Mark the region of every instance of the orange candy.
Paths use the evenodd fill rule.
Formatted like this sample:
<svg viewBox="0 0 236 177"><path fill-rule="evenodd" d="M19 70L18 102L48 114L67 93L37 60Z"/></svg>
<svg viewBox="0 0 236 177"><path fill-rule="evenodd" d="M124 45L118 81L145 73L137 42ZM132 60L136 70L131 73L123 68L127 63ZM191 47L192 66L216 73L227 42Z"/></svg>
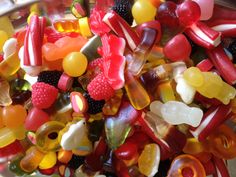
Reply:
<svg viewBox="0 0 236 177"><path fill-rule="evenodd" d="M84 45L87 41L88 40L80 36L75 38L72 38L67 36L62 38L61 38L54 43L47 43L43 45L42 50L43 55L47 61L53 61L64 58L66 55L72 52L79 51Z"/></svg>
<svg viewBox="0 0 236 177"><path fill-rule="evenodd" d="M4 127L3 120L2 112L3 110L0 106L0 128Z"/></svg>
<svg viewBox="0 0 236 177"><path fill-rule="evenodd" d="M58 153L58 157L57 157L59 162L67 164L65 163L68 163L71 159L73 154L72 151L69 151L62 149L61 150L60 149Z"/></svg>
<svg viewBox="0 0 236 177"><path fill-rule="evenodd" d="M27 113L25 109L22 105L11 105L3 108L2 115L3 123L6 127L11 128L17 128L23 124L27 115Z"/></svg>

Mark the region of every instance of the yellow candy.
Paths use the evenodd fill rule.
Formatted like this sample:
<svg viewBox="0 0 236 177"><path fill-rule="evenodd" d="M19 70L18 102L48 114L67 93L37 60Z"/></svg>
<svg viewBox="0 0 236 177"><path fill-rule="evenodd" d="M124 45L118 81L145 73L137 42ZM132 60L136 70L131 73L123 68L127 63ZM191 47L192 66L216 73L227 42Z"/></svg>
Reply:
<svg viewBox="0 0 236 177"><path fill-rule="evenodd" d="M0 30L0 52L4 51L3 50L3 46L4 44L8 38L8 34L4 31Z"/></svg>
<svg viewBox="0 0 236 177"><path fill-rule="evenodd" d="M165 103L169 101L173 101L176 100L173 89L170 82L165 82L158 85L158 92L161 100Z"/></svg>
<svg viewBox="0 0 236 177"><path fill-rule="evenodd" d="M7 15L0 17L0 25L1 23L0 28L0 30L5 31L7 33L8 37L11 37L14 33L14 28L11 22L11 21Z"/></svg>
<svg viewBox="0 0 236 177"><path fill-rule="evenodd" d="M56 164L57 160L57 156L55 152L50 152L46 154L43 158L39 165L39 168L42 169L47 169L51 168Z"/></svg>
<svg viewBox="0 0 236 177"><path fill-rule="evenodd" d="M89 24L88 19L87 17L84 17L79 19L79 23L81 35L85 37L89 37L92 36L92 35Z"/></svg>
<svg viewBox="0 0 236 177"><path fill-rule="evenodd" d="M203 76L200 70L196 67L192 67L188 68L184 73L183 76L186 81L192 86L195 87L199 87L203 84L204 80Z"/></svg>
<svg viewBox="0 0 236 177"><path fill-rule="evenodd" d="M2 148L14 142L16 139L14 132L10 129L6 127L2 128L0 130L0 148Z"/></svg>
<svg viewBox="0 0 236 177"><path fill-rule="evenodd" d="M16 139L21 140L25 139L26 135L26 130L24 126L25 125L22 125L17 128L12 129L14 134L16 138Z"/></svg>
<svg viewBox="0 0 236 177"><path fill-rule="evenodd" d="M156 144L147 144L149 145L145 145L144 149L139 157L138 162L138 166L141 173L147 176L154 176L158 170L158 168L160 160L160 149L158 145Z"/></svg>
<svg viewBox="0 0 236 177"><path fill-rule="evenodd" d="M155 19L156 11L157 11L156 7L155 7L147 0L139 0L135 2L132 8L132 14L137 24L141 24L145 22L151 21Z"/></svg>
<svg viewBox="0 0 236 177"><path fill-rule="evenodd" d="M62 63L65 73L69 75L69 76L76 77L81 76L86 70L88 62L86 56L79 52L73 52L69 54L63 59L63 63Z"/></svg>

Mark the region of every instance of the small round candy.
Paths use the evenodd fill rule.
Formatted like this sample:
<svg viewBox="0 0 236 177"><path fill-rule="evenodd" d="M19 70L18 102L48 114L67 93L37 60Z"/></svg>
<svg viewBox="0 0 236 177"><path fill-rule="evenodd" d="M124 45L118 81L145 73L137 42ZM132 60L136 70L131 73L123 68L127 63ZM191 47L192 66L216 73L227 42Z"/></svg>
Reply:
<svg viewBox="0 0 236 177"><path fill-rule="evenodd" d="M50 152L46 154L40 163L39 166L40 169L47 169L51 168L55 165L57 161L57 157L55 152Z"/></svg>
<svg viewBox="0 0 236 177"><path fill-rule="evenodd" d="M66 126L62 123L57 121L49 121L51 122L47 122L41 126L40 126L36 132L36 145L40 150L47 151L57 151L60 147L60 145L58 139L58 135L59 131L63 129Z"/></svg>
<svg viewBox="0 0 236 177"><path fill-rule="evenodd" d="M88 62L86 56L83 54L79 52L73 52L69 54L63 59L63 64L62 62L63 68L66 74L73 77L77 77L82 75L86 70Z"/></svg>
<svg viewBox="0 0 236 177"><path fill-rule="evenodd" d="M5 126L9 128L13 128L13 129L18 127L22 125L23 125L24 122L27 115L27 113L25 109L22 105L9 105L11 106L7 106L3 108L2 117L3 115L3 122Z"/></svg>
<svg viewBox="0 0 236 177"><path fill-rule="evenodd" d="M156 7L153 6L152 3L147 0L139 0L135 2L132 8L132 14L137 24L141 24L145 22L151 21L155 19L155 16L157 11Z"/></svg>
<svg viewBox="0 0 236 177"><path fill-rule="evenodd" d="M8 38L8 36L6 32L1 30L0 31L0 52L2 52L4 43L5 43Z"/></svg>
<svg viewBox="0 0 236 177"><path fill-rule="evenodd" d="M192 1L185 1L177 7L177 15L179 18L179 22L184 26L189 26L196 22L200 19L201 14L201 10L199 5L196 2Z"/></svg>

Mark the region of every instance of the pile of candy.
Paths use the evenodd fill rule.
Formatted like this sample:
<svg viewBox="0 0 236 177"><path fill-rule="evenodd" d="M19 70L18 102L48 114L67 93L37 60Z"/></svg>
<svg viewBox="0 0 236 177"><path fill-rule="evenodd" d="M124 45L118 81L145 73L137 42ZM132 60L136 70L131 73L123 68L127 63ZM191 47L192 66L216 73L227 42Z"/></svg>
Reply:
<svg viewBox="0 0 236 177"><path fill-rule="evenodd" d="M91 12L85 10L83 0L74 0L71 6L71 13L77 18L73 19L59 19L51 21L33 11L28 19L28 25L10 37L6 31L0 31L0 151L1 161L14 173L20 176L37 172L46 175L83 177L87 176L150 177L154 176L183 177L203 177L209 175L217 177L229 177L226 160L236 158L236 134L229 125L236 124L236 91L234 87L236 80L236 11L214 4L214 0L192 0L180 1L139 0L135 1L123 0L98 0Z"/></svg>

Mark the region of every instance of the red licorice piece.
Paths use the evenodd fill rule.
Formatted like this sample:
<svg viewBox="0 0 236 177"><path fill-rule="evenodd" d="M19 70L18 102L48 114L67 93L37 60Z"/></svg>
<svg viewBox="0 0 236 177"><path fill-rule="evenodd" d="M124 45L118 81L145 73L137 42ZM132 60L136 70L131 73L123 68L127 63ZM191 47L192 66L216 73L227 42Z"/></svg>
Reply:
<svg viewBox="0 0 236 177"><path fill-rule="evenodd" d="M227 55L222 47L223 46L219 46L211 50L207 50L207 55L208 53L209 58L212 62L217 70L218 70L221 75L230 85L234 85L236 82L236 68L230 59Z"/></svg>
<svg viewBox="0 0 236 177"><path fill-rule="evenodd" d="M208 59L205 59L203 60L199 63L196 65L202 72L206 72L212 69L213 67L213 66L212 62Z"/></svg>
<svg viewBox="0 0 236 177"><path fill-rule="evenodd" d="M191 128L190 131L194 137L198 139L200 141L204 141L209 135L209 134L222 124L225 121L229 118L229 114L231 113L231 108L229 104L227 105L220 105L216 107L214 106L209 109L204 115L202 120L199 126L195 128Z"/></svg>
<svg viewBox="0 0 236 177"><path fill-rule="evenodd" d="M218 158L214 156L213 155L212 161L215 167L215 172L214 177L230 177L228 170L225 163L223 159Z"/></svg>
<svg viewBox="0 0 236 177"><path fill-rule="evenodd" d="M191 25L199 20L201 15L201 10L199 6L196 2L192 1L184 1L184 2L180 4L177 8L176 12L179 19L180 24L186 27Z"/></svg>
<svg viewBox="0 0 236 177"><path fill-rule="evenodd" d="M166 57L172 61L174 62L179 61L184 61L188 59L191 53L191 46L186 37L182 34L178 34L169 41L165 46L163 51Z"/></svg>
<svg viewBox="0 0 236 177"><path fill-rule="evenodd" d="M144 146L149 143L150 143L150 139L151 140L148 135L141 131L137 132L133 132L135 133L130 137L129 136L126 140L126 142L132 143L136 145L139 151L142 150L143 150Z"/></svg>
<svg viewBox="0 0 236 177"><path fill-rule="evenodd" d="M133 50L139 45L140 41L140 40L137 34L136 33L124 19L119 16L116 12L112 11L110 12L109 12L104 16L103 20L118 36L122 37L126 40L128 47L132 50Z"/></svg>
<svg viewBox="0 0 236 177"><path fill-rule="evenodd" d="M199 101L200 103L207 106L208 105L214 106L218 106L222 104L220 101L214 98L211 99L204 96L197 92L195 95L195 100Z"/></svg>
<svg viewBox="0 0 236 177"><path fill-rule="evenodd" d="M35 131L42 125L50 120L50 118L48 114L42 110L35 107L31 109L28 114L25 121L24 125L26 129L27 130L31 131Z"/></svg>
<svg viewBox="0 0 236 177"><path fill-rule="evenodd" d="M221 40L220 32L214 30L209 27L205 24L199 21L189 27L185 30L185 34L187 34L190 39L194 41L198 45L208 49L212 49L220 44Z"/></svg>
<svg viewBox="0 0 236 177"><path fill-rule="evenodd" d="M118 159L118 158L115 157L117 156L114 156L112 161L115 169L116 175L120 177L130 177L129 172L127 167L123 161Z"/></svg>

